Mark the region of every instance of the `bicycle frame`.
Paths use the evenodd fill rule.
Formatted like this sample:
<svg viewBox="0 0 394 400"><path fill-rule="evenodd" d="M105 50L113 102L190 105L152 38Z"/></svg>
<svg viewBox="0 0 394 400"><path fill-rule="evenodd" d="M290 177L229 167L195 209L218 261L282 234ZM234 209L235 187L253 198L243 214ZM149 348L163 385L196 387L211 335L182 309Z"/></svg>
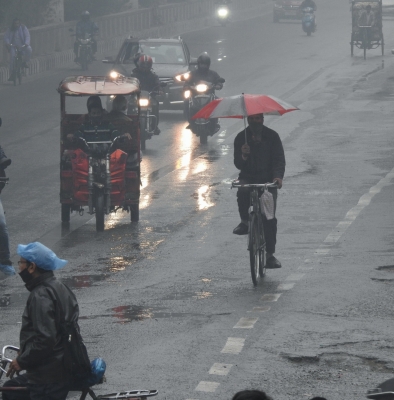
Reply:
<svg viewBox="0 0 394 400"><path fill-rule="evenodd" d="M252 189L250 193L249 221L248 226L249 230L248 235L248 250L250 254L250 263L252 280L256 287L261 277L265 275L265 242L263 220L263 215L260 202L260 197L263 193L263 192L269 188L278 188L277 183L255 184L243 184L237 181L232 183L232 187L239 188L247 188Z"/></svg>

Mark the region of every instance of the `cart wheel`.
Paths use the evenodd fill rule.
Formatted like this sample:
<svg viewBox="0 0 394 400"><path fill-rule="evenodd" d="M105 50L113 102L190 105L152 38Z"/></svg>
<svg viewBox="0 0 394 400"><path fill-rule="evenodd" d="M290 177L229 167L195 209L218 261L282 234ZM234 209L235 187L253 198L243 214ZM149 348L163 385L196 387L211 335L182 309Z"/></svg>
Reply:
<svg viewBox="0 0 394 400"><path fill-rule="evenodd" d="M138 222L139 220L139 203L138 203L130 206L130 218L131 222Z"/></svg>
<svg viewBox="0 0 394 400"><path fill-rule="evenodd" d="M104 214L105 216L104 209L104 193L101 191L96 194L95 204L96 222L96 232L100 232L104 231Z"/></svg>
<svg viewBox="0 0 394 400"><path fill-rule="evenodd" d="M69 223L70 221L71 206L68 204L61 204L61 219L62 223Z"/></svg>

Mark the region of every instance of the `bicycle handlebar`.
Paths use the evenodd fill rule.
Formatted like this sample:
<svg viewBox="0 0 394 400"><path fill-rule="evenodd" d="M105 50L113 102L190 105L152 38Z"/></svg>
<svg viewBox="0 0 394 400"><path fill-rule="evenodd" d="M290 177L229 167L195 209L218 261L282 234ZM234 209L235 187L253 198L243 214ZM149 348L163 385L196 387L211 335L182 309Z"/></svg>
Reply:
<svg viewBox="0 0 394 400"><path fill-rule="evenodd" d="M277 182L272 183L258 184L243 184L238 182L240 181L233 181L232 183L232 187L239 188L267 188L278 188L278 186Z"/></svg>

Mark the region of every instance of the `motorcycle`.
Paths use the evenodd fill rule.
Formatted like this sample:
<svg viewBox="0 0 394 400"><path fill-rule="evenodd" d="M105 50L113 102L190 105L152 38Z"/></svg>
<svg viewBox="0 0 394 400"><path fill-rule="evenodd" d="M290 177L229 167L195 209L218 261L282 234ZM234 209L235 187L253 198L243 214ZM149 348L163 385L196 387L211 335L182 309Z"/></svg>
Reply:
<svg viewBox="0 0 394 400"><path fill-rule="evenodd" d="M229 19L229 13L230 15L229 9L227 5L221 5L217 8L216 12L216 16L219 23L223 26L225 26L227 23Z"/></svg>
<svg viewBox="0 0 394 400"><path fill-rule="evenodd" d="M78 38L77 41L77 49L78 47L77 56L77 61L76 61L81 67L83 71L89 70L88 69L88 67L90 63L94 60L93 55L93 48L92 50L93 43L93 39L91 34L86 33L83 38Z"/></svg>
<svg viewBox="0 0 394 400"><path fill-rule="evenodd" d="M216 119L204 119L202 118L191 120L191 117L216 98L214 89L219 90L216 86L217 83L221 84L226 81L221 77L218 82L214 84L209 82L201 81L190 87L184 91L184 95L185 99L188 103L188 110L187 108L189 123L189 129L200 138L200 144L206 144L208 136L213 136L220 128L220 127Z"/></svg>
<svg viewBox="0 0 394 400"><path fill-rule="evenodd" d="M141 143L141 150L146 150L146 140L151 139L153 135L157 134L158 125L157 116L153 112L153 107L157 102L157 101L154 95L155 92L141 91L139 102L140 110L140 121Z"/></svg>
<svg viewBox="0 0 394 400"><path fill-rule="evenodd" d="M302 27L304 32L307 33L307 36L311 36L312 33L316 31L316 24L314 10L312 7L306 7L306 8L302 10L303 14L302 21Z"/></svg>

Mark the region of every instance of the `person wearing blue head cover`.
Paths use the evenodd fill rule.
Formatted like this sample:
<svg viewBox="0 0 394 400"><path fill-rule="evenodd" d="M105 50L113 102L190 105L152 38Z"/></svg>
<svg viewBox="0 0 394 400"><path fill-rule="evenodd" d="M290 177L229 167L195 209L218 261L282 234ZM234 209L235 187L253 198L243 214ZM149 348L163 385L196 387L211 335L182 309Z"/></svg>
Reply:
<svg viewBox="0 0 394 400"><path fill-rule="evenodd" d="M64 361L64 347L62 343L60 328L60 315L64 315L65 322L78 322L79 312L79 307L75 296L69 288L55 278L53 271L64 267L68 261L58 258L52 250L37 241L26 245L18 245L17 253L20 257L19 264L19 274L30 294L22 318L22 324L20 334L20 350L17 357L10 364L7 374L11 379L4 384L5 387L29 387L29 392L3 392L3 400L64 400L67 396L71 379L70 372L66 367ZM26 370L26 374L19 375L20 370ZM59 306L57 299L61 302ZM15 372L18 376L14 377Z"/></svg>

